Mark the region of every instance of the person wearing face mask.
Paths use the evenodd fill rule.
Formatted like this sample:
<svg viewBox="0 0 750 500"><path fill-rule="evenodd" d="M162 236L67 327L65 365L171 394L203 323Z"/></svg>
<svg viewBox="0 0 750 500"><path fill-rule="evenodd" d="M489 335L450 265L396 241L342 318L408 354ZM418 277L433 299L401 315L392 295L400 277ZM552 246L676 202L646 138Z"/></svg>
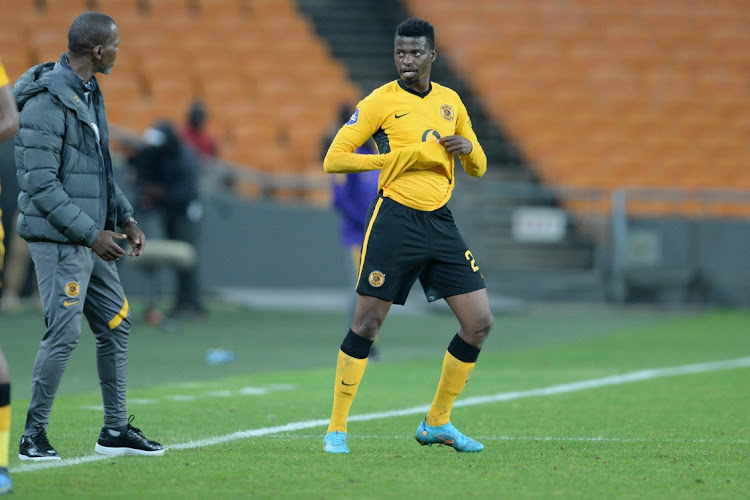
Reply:
<svg viewBox="0 0 750 500"><path fill-rule="evenodd" d="M146 240L133 215L133 209L115 180L109 149L109 132L102 95L95 74L110 74L117 58L120 39L118 27L109 15L87 11L74 19L68 32L68 49L56 63L44 63L27 70L15 84L13 93L20 112L20 129L15 141L15 156L19 189L17 231L28 241L43 305L46 329L40 344L33 370L31 397L24 430L19 446L19 458L23 460L60 460L60 455L46 437L50 413L64 371L80 336L82 319L84 315L95 337L97 366L104 411L104 423L94 448L96 452L107 455L164 455L164 446L145 437L128 416L126 401L128 346L131 327L129 307L115 263L124 256L137 257L143 253ZM123 249L118 241L128 242L129 250Z"/></svg>

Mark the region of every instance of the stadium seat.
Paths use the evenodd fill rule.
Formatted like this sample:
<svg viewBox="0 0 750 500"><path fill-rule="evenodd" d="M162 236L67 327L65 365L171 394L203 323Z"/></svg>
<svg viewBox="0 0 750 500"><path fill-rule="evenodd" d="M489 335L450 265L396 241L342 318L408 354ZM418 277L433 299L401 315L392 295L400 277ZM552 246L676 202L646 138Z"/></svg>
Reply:
<svg viewBox="0 0 750 500"><path fill-rule="evenodd" d="M738 167L750 163L747 141L750 125L750 87L746 84L750 63L750 33L747 29L747 4L732 0L718 0L709 8L686 9L681 0L664 0L657 5L650 2L571 0L567 2L464 2L460 5L448 0L406 0L414 15L433 21L442 50L469 81L491 115L501 123L530 158L544 182L609 189L624 185L638 187L728 188L749 183L750 170ZM667 208L654 202L641 204L638 209L664 212Z"/></svg>

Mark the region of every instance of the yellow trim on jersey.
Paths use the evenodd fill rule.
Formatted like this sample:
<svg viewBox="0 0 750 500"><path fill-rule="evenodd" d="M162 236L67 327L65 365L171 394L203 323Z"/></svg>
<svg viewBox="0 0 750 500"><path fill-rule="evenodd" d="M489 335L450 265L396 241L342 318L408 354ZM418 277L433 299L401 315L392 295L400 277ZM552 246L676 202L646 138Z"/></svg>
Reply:
<svg viewBox="0 0 750 500"><path fill-rule="evenodd" d="M366 255L369 238L371 230L378 214L383 201L383 197L379 197L379 198L373 211L373 214L368 225L364 239L362 249L362 251L360 259L359 270L357 278L358 283L361 275Z"/></svg>
<svg viewBox="0 0 750 500"><path fill-rule="evenodd" d="M9 79L7 75L6 71L2 63L2 61L0 58L0 87L2 87L8 84L9 84Z"/></svg>
<svg viewBox="0 0 750 500"><path fill-rule="evenodd" d="M126 299L123 307L115 317L109 321L108 325L110 329L114 329L120 325L123 320L127 318L129 306L127 299Z"/></svg>
<svg viewBox="0 0 750 500"><path fill-rule="evenodd" d="M441 138L452 135L459 135L469 140L473 146L472 153L460 157L464 169L469 175L480 177L485 173L487 165L486 157L474 133L466 108L455 91L433 82L427 94L417 94L402 87L398 81L393 81L377 89L359 103L352 119L339 130L325 157L324 168L327 173L345 173L380 169L379 188L385 196L414 209L428 211L440 208L450 199L455 182L454 169L454 156L436 141ZM353 152L360 146L373 135L381 155L361 155Z"/></svg>

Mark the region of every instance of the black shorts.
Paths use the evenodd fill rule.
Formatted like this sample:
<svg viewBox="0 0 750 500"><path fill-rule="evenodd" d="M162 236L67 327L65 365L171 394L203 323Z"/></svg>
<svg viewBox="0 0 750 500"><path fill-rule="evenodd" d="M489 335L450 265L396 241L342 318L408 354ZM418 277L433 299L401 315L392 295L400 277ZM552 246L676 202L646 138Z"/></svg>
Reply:
<svg viewBox="0 0 750 500"><path fill-rule="evenodd" d="M467 293L485 288L485 282L473 255L466 245L455 224L450 210L445 206L431 212L412 209L381 195L374 200L370 208L363 245L357 288L358 293L383 299L400 305L404 304L413 285L418 277L429 302L443 298Z"/></svg>

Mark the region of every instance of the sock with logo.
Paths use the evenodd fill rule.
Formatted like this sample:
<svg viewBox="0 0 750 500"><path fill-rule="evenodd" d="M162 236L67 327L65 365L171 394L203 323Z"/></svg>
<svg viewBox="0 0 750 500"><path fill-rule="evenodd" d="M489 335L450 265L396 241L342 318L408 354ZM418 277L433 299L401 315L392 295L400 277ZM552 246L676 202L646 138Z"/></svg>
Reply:
<svg viewBox="0 0 750 500"><path fill-rule="evenodd" d="M372 342L357 335L350 329L341 346L338 357L335 382L333 407L331 419L327 433L335 431L347 432L347 419L353 401L367 365L367 359Z"/></svg>
<svg viewBox="0 0 750 500"><path fill-rule="evenodd" d="M0 386L0 468L7 468L9 460L9 438L11 414L10 397L10 383L2 383Z"/></svg>
<svg viewBox="0 0 750 500"><path fill-rule="evenodd" d="M467 382L473 370L480 351L467 343L456 334L449 346L444 358L441 376L434 399L425 420L428 426L439 426L447 424L450 420L451 411L457 395L461 393Z"/></svg>

